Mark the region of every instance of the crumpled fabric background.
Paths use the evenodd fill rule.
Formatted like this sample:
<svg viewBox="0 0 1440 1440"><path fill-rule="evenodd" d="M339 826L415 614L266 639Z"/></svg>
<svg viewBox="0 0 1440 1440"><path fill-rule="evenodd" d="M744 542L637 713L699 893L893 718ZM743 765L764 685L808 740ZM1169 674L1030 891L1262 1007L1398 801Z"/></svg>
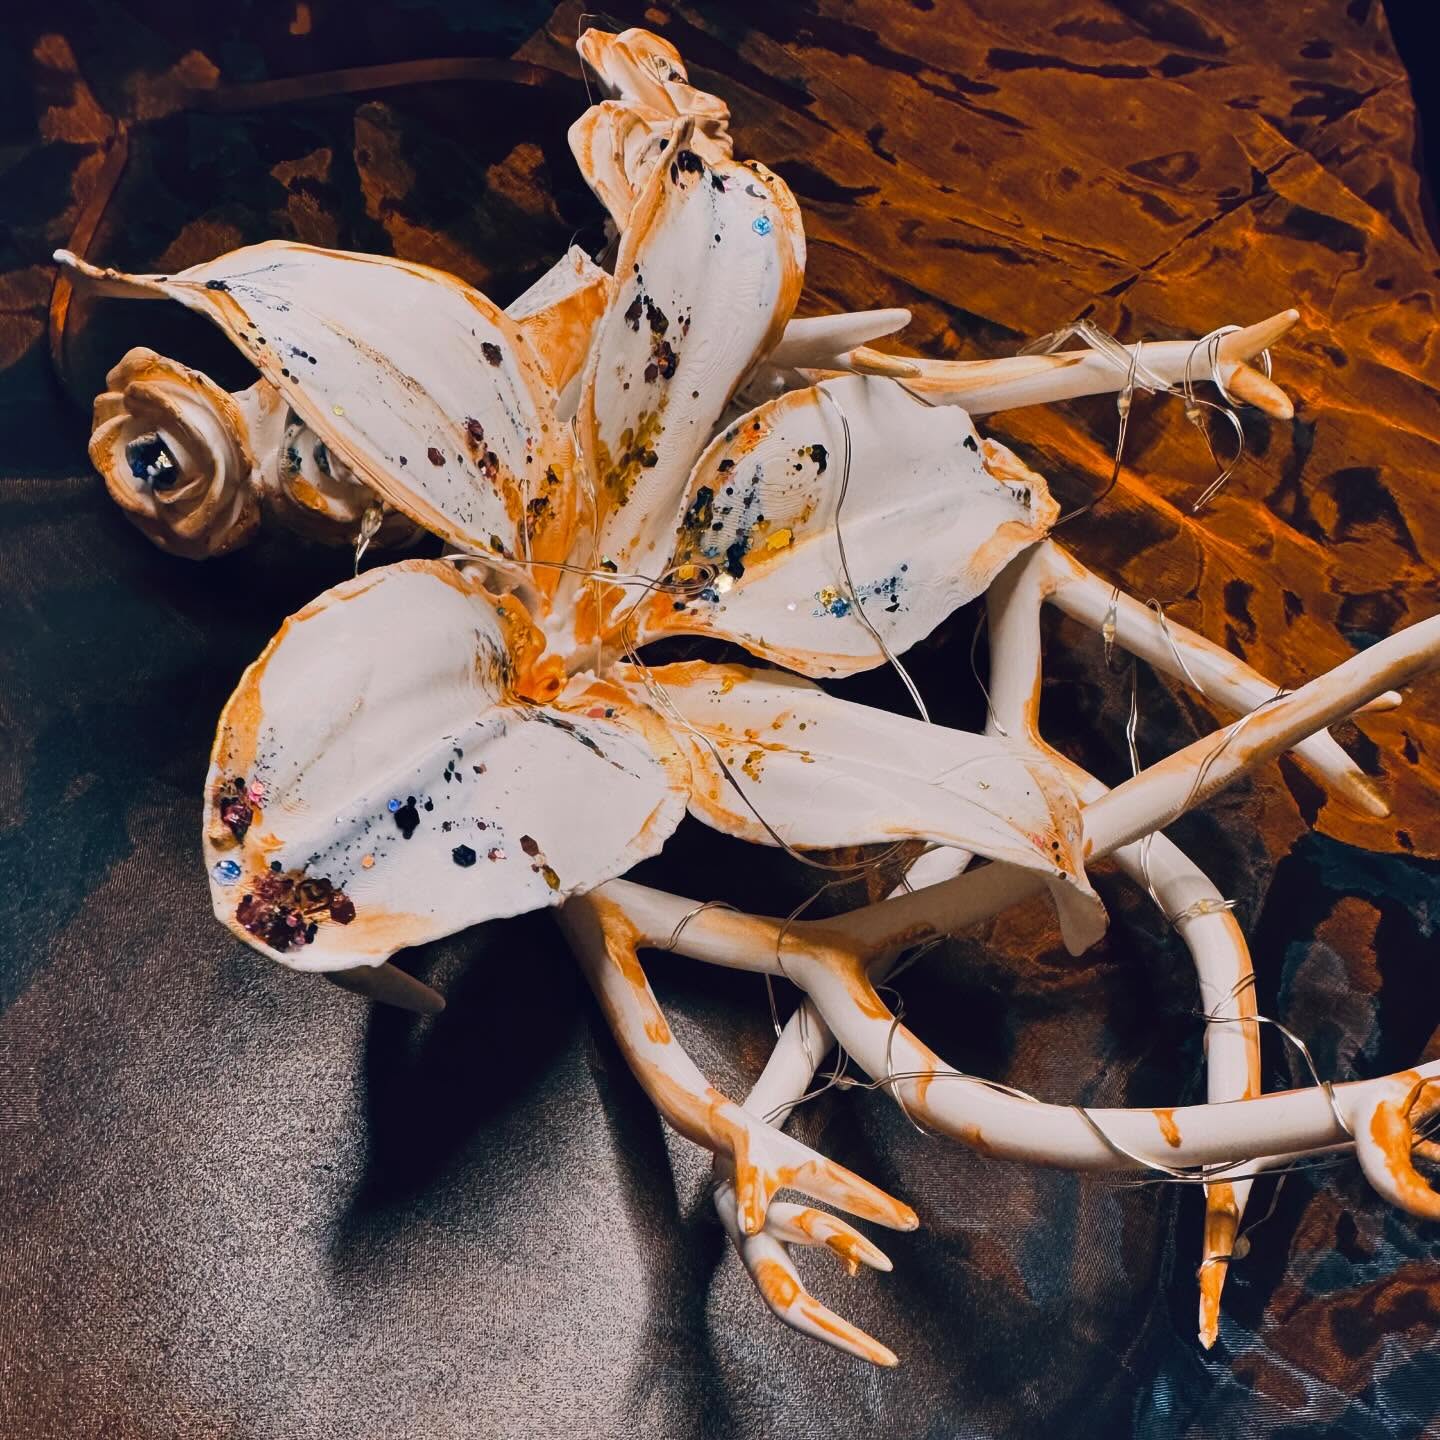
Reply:
<svg viewBox="0 0 1440 1440"><path fill-rule="evenodd" d="M17 1439L350 1436L1407 1436L1433 1432L1440 1410L1440 1235L1381 1204L1351 1165L1290 1179L1228 1281L1220 1343L1207 1355L1194 1341L1199 1196L1167 1186L1125 1188L991 1161L915 1131L880 1094L825 1095L793 1122L807 1141L916 1205L924 1228L883 1239L896 1271L850 1281L811 1254L799 1260L816 1293L902 1354L885 1374L804 1341L770 1319L710 1215L702 1156L666 1131L636 1088L545 916L494 925L403 958L450 999L445 1014L424 1023L262 963L210 920L198 844L200 787L215 716L237 676L286 614L347 573L348 557L278 540L200 566L162 556L126 525L84 460L88 400L127 345L144 342L244 383L217 340L161 307L74 304L67 333L67 401L47 350L48 252L75 231L125 129L128 158L88 253L131 269L172 269L270 235L402 255L453 270L505 303L575 238L598 250L601 216L570 162L563 132L586 101L572 52L580 8L416 0L215 5L57 0L9 23L0 55L0 905L0 1433ZM1275 356L1299 412L1290 426L1246 418L1249 458L1203 521L1186 512L1213 469L1176 403L1137 400L1122 484L1065 539L1096 570L1291 684L1435 608L1440 514L1433 214L1420 177L1410 85L1374 0L1264 7L1232 0L745 0L737 5L614 5L606 21L661 28L734 113L738 149L776 167L802 201L811 246L805 309L908 304L916 347L959 357L997 353L1085 314L1124 337L1188 335L1299 304L1305 319ZM1388 823L1347 816L1287 761L1173 829L1231 897L1257 957L1259 1006L1307 1038L1324 1075L1378 1074L1439 1053L1435 926L1440 918L1439 686L1342 736L1395 798ZM1200 1029L1185 951L1131 888L1101 873L1114 924L1104 944L1072 961L1045 914L1022 911L930 957L903 979L908 1018L953 1062L1054 1099L1151 1105L1199 1098ZM769 1013L760 981L655 956L650 971L683 1042L721 1088L742 1094L767 1053ZM1124 775L1129 670L1104 671L1099 637L1050 623L1045 727L1107 779ZM784 914L815 882L781 857L686 827L644 877L686 893ZM1113 403L998 416L992 426L1075 503L1108 474ZM913 656L912 669L940 721L975 727L984 711L968 662L975 611L959 614ZM1219 722L1207 704L1141 671L1141 758L1153 759ZM445 56L484 62L347 85L295 76ZM1302 1065L1269 1035L1267 1086L1307 1083ZM882 672L841 688L898 709L900 686Z"/></svg>

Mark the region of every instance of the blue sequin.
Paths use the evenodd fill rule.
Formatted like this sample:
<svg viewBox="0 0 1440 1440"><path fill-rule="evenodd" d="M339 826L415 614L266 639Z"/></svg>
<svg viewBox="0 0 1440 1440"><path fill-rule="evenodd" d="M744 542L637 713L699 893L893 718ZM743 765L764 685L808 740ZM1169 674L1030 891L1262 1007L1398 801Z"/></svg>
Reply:
<svg viewBox="0 0 1440 1440"><path fill-rule="evenodd" d="M226 885L235 883L239 878L242 872L242 867L232 859L225 859L216 863L212 869L212 876L218 883Z"/></svg>
<svg viewBox="0 0 1440 1440"><path fill-rule="evenodd" d="M397 798L392 798L388 803L387 808L392 814L398 811L401 807L402 802Z"/></svg>
<svg viewBox="0 0 1440 1440"><path fill-rule="evenodd" d="M752 222L752 229L759 235L764 236L769 235L773 227L770 218L762 214Z"/></svg>

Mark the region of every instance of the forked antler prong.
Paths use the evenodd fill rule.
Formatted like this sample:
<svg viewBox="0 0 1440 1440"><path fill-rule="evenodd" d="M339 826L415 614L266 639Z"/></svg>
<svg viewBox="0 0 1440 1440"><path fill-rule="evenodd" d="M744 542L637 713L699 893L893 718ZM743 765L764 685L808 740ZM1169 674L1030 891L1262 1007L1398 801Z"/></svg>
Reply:
<svg viewBox="0 0 1440 1440"><path fill-rule="evenodd" d="M1416 1139L1416 1125L1440 1109L1440 1077L1413 1072L1390 1078L1378 1091L1376 1100L1360 1117L1354 1127L1357 1155L1364 1173L1376 1190L1402 1210L1424 1219L1440 1220L1440 1195L1414 1164L1417 1153L1429 1160L1436 1159L1435 1143Z"/></svg>
<svg viewBox="0 0 1440 1440"><path fill-rule="evenodd" d="M1047 598L1065 613L1098 632L1109 632L1114 643L1162 672L1195 687L1209 699L1240 715L1270 700L1279 692L1276 684L1227 651L1098 578L1055 542L1045 542L1017 563L1038 566L1043 572ZM1321 732L1301 740L1294 752L1338 795L1363 813L1384 818L1390 809L1377 787L1331 735ZM1387 710L1401 703L1399 694L1390 689L1359 708L1356 713Z"/></svg>
<svg viewBox="0 0 1440 1440"><path fill-rule="evenodd" d="M1043 355L1019 355L981 361L947 361L908 356L919 368L919 377L903 381L909 389L932 403L961 405L973 416L1123 390L1129 377L1122 357L1084 348ZM1297 321L1300 313L1292 308L1251 326L1218 337L1214 343L1215 372L1231 395L1256 406L1273 418L1286 421L1294 416L1293 404L1281 388L1247 363L1282 337ZM1137 383L1145 387L1148 375L1171 386L1211 383L1211 346L1199 340L1145 342L1140 349ZM1136 346L1127 346L1124 351L1133 356Z"/></svg>
<svg viewBox="0 0 1440 1440"><path fill-rule="evenodd" d="M661 1114L683 1135L716 1155L718 1213L769 1309L795 1329L881 1366L897 1363L891 1351L826 1308L804 1288L785 1250L787 1244L824 1245L846 1263L890 1269L888 1258L847 1222L812 1207L772 1201L779 1189L790 1189L893 1229L913 1230L919 1222L912 1209L726 1098L709 1084L674 1038L639 963L638 945L661 943L614 892L572 898L560 911L560 922L630 1068ZM656 893L619 882L618 893L643 899Z"/></svg>
<svg viewBox="0 0 1440 1440"><path fill-rule="evenodd" d="M742 1261L769 1309L782 1321L799 1332L856 1357L881 1366L894 1366L899 1362L894 1352L825 1306L807 1290L787 1252L788 1245L821 1246L835 1253L852 1276L862 1265L886 1272L892 1268L888 1257L849 1224L825 1211L779 1202L772 1206L763 1231L752 1235L744 1233L739 1224L734 1192L727 1183L720 1183L715 1192L716 1209Z"/></svg>
<svg viewBox="0 0 1440 1440"><path fill-rule="evenodd" d="M921 373L917 364L907 358L883 355L868 348L870 341L892 334L909 324L912 312L902 307L791 319L787 324L780 340L766 358L766 364L777 369L856 369L862 373L885 374L915 377ZM871 364L887 368L864 368Z"/></svg>
<svg viewBox="0 0 1440 1440"><path fill-rule="evenodd" d="M913 392L934 403L959 403L975 415L1119 390L1127 383L1124 366L1092 350L1078 349L1051 355L1020 355L980 361L947 361L877 350L868 343L903 328L911 319L908 310L897 309L842 313L792 320L756 375L747 384L747 394L762 395L842 371L902 379ZM1291 420L1295 407L1280 386L1247 362L1281 338L1298 319L1298 311L1287 310L1267 320L1217 338L1212 349L1195 341L1146 343L1141 353L1148 374L1173 385L1212 382L1211 363L1229 395L1277 420Z"/></svg>
<svg viewBox="0 0 1440 1440"><path fill-rule="evenodd" d="M681 1134L718 1156L734 1188L739 1225L746 1235L761 1231L772 1199L782 1189L793 1190L889 1228L909 1230L919 1225L914 1210L859 1176L768 1125L712 1087L673 1036L640 964L637 947L648 938L615 896L595 892L569 900L560 912L560 922L631 1069L660 1112Z"/></svg>

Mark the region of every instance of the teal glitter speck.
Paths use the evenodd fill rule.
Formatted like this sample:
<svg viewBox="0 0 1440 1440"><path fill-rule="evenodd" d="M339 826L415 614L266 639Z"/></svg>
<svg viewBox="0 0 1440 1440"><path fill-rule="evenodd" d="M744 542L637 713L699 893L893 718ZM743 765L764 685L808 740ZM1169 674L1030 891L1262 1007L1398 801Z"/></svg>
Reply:
<svg viewBox="0 0 1440 1440"><path fill-rule="evenodd" d="M752 229L758 234L762 236L769 235L773 227L770 218L764 214L756 218L752 223Z"/></svg>

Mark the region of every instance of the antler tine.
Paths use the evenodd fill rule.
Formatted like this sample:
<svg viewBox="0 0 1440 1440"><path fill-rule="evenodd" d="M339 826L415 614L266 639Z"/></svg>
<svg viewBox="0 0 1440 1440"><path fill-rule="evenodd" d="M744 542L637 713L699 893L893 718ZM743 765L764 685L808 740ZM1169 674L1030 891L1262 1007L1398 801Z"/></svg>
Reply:
<svg viewBox="0 0 1440 1440"><path fill-rule="evenodd" d="M833 368L843 364L843 357L849 352L866 347L872 340L894 333L909 324L912 314L907 308L896 308L840 313L792 319L787 324L781 338L766 358L768 364L778 368ZM920 371L910 363L904 373L915 375Z"/></svg>
<svg viewBox="0 0 1440 1440"><path fill-rule="evenodd" d="M1289 308L1259 322L1221 336L1218 343L1218 358L1223 361L1248 361L1278 342L1300 319L1299 309Z"/></svg>
<svg viewBox="0 0 1440 1440"><path fill-rule="evenodd" d="M363 966L345 970L325 972L325 978L338 987L364 996L376 1002L421 1015L434 1015L444 1010L446 1002L440 993L391 963L387 962L378 966Z"/></svg>
<svg viewBox="0 0 1440 1440"><path fill-rule="evenodd" d="M1276 420L1284 421L1292 419L1295 412L1293 403L1285 391L1260 371L1243 362L1236 364L1226 382L1226 388L1231 395Z"/></svg>
<svg viewBox="0 0 1440 1440"><path fill-rule="evenodd" d="M1243 661L1175 621L1166 620L1149 607L1106 584L1060 546L1050 543L1037 549L1035 563L1044 567L1050 586L1049 598L1065 613L1096 630L1112 625L1115 643L1172 677L1195 686L1204 695L1240 715L1276 696L1278 687ZM1319 775L1333 791L1361 813L1384 818L1389 812L1388 804L1374 782L1329 734L1319 731L1299 741L1295 754ZM1356 713L1390 708L1401 700L1393 689L1358 707Z"/></svg>
<svg viewBox="0 0 1440 1440"><path fill-rule="evenodd" d="M760 1233L773 1197L780 1189L792 1189L892 1229L911 1230L919 1224L913 1210L863 1178L768 1125L712 1087L674 1037L644 973L636 952L647 936L627 912L623 897L645 889L620 882L623 889L601 889L570 899L560 912L560 922L633 1073L659 1110L678 1132L721 1158L734 1185L740 1228L746 1235Z"/></svg>
<svg viewBox="0 0 1440 1440"><path fill-rule="evenodd" d="M911 357L920 375L905 382L910 389L935 404L960 404L974 416L1123 389L1128 377L1121 355L1078 348L1044 354L1023 354L982 361L953 361ZM1212 343L1203 339L1158 341L1122 347L1125 354L1138 354L1136 380L1143 388L1158 380L1173 388L1218 377L1229 393L1281 421L1293 417L1293 404L1280 388L1247 362L1280 339L1300 317L1293 308L1252 326L1219 335Z"/></svg>
<svg viewBox="0 0 1440 1440"><path fill-rule="evenodd" d="M887 1272L891 1267L888 1258L852 1227L826 1212L787 1204L774 1205L763 1232L746 1236L739 1227L733 1189L722 1183L715 1192L716 1209L760 1295L774 1315L797 1332L878 1366L893 1367L900 1362L893 1351L821 1303L806 1289L787 1251L787 1245L825 1246L835 1252L852 1275L862 1263Z"/></svg>
<svg viewBox="0 0 1440 1440"><path fill-rule="evenodd" d="M1390 1080L1363 1081L1168 1112L1107 1110L1083 1114L1070 1107L1020 1099L950 1070L901 1023L877 995L866 970L877 958L934 935L952 933L1036 893L1044 881L1005 865L991 865L915 893L857 909L836 920L792 923L783 935L772 921L768 941L755 933L756 918L726 915L724 927L676 899L683 916L694 918L668 948L745 968L767 969L779 943L787 975L809 993L837 1039L873 1076L915 1072L931 1079L896 1081L908 1094L907 1106L946 1133L974 1144L981 1137L994 1153L1087 1169L1126 1168L1137 1156L1164 1157L1166 1165L1233 1165L1248 1157L1343 1144L1353 1131L1338 1116L1362 1111ZM1085 809L1089 857L1096 860L1167 825L1254 765L1271 758L1393 685L1403 684L1440 662L1440 616L1392 635L1226 731L1205 737L1129 780ZM1439 1065L1411 1071L1412 1079L1436 1073ZM627 895L644 887L625 885Z"/></svg>
<svg viewBox="0 0 1440 1440"><path fill-rule="evenodd" d="M1171 920L1193 959L1204 1014L1214 1022L1205 1035L1207 1097L1212 1103L1247 1098L1260 1092L1260 1055L1251 959L1243 933L1210 880L1165 834L1157 834L1116 851L1114 858L1131 880L1149 891L1162 913ZM1104 784L1044 742L1037 725L1041 669L1040 610L1064 574L1067 555L1052 546L1035 548L1011 564L989 591L991 731L997 727L1059 768L1083 803L1092 803L1108 793ZM1207 1350L1218 1334L1220 1296L1251 1181L1237 1180L1206 1187L1206 1214L1201 1262L1199 1336Z"/></svg>

